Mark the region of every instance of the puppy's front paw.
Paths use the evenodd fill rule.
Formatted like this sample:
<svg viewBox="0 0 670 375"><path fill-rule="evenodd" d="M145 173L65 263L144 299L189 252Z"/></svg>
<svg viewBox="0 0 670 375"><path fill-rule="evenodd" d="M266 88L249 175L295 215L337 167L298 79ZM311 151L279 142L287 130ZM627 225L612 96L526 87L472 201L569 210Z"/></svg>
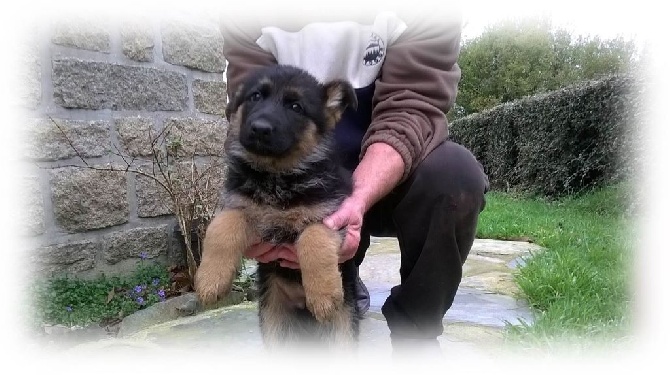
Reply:
<svg viewBox="0 0 670 375"><path fill-rule="evenodd" d="M306 293L306 305L309 311L314 315L317 320L322 323L331 321L335 314L343 303L343 292L341 290L329 293Z"/></svg>
<svg viewBox="0 0 670 375"><path fill-rule="evenodd" d="M231 288L234 276L234 272L225 272L220 268L201 264L196 273L194 283L194 289L201 303L206 306L216 303L218 299L228 294Z"/></svg>

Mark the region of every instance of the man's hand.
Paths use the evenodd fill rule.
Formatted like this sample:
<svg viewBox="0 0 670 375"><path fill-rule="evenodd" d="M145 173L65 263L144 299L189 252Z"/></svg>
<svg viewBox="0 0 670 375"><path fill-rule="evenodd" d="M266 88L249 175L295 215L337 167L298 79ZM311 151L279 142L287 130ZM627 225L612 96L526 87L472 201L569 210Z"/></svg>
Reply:
<svg viewBox="0 0 670 375"><path fill-rule="evenodd" d="M354 257L359 245L361 237L361 230L363 222L363 218L365 211L365 205L359 200L353 197L349 197L343 201L338 210L324 220L323 223L329 228L333 230L339 230L344 228L346 231L344 240L338 255L339 263L342 263Z"/></svg>
<svg viewBox="0 0 670 375"><path fill-rule="evenodd" d="M272 261L279 260L280 266L295 269L300 269L297 256L297 252L294 244L281 244L277 245L265 242L260 242L253 245L245 252L244 256L248 258L252 258L261 263L268 263Z"/></svg>

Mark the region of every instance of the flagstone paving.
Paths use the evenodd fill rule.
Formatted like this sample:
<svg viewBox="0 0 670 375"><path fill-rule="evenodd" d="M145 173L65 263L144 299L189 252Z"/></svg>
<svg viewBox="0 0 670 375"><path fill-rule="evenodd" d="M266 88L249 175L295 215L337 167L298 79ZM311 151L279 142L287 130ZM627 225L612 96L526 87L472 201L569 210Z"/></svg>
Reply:
<svg viewBox="0 0 670 375"><path fill-rule="evenodd" d="M531 243L512 241L476 240L464 267L464 276L454 302L444 318L444 332L439 338L442 351L451 355L494 355L502 349L502 331L506 324L518 324L523 321L532 325L532 314L522 299L518 298L518 291L513 281L513 272L524 259L542 248ZM251 355L264 351L258 327L257 306L255 302L244 302L196 313L194 295L186 295L177 300L153 306L128 317L122 323L117 335L104 337L92 335L80 337L80 342L70 342L65 350L75 352L97 351L135 351L139 348L164 350L185 349L225 351ZM400 258L397 241L393 238L374 238L360 269L360 275L370 292L371 306L361 323L359 354L374 353L378 355L391 355L391 347L388 329L381 311L381 307L389 293L391 287L400 282L398 273ZM63 346L65 341L55 339Z"/></svg>

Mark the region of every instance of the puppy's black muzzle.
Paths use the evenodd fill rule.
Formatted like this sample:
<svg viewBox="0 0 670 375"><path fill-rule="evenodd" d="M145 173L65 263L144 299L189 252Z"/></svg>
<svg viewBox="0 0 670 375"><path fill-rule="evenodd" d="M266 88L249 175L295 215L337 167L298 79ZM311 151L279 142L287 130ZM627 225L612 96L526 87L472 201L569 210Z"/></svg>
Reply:
<svg viewBox="0 0 670 375"><path fill-rule="evenodd" d="M241 136L240 140L242 144L248 151L259 155L268 156L278 156L282 151L275 143L276 128L270 121L263 119L259 119L250 122Z"/></svg>
<svg viewBox="0 0 670 375"><path fill-rule="evenodd" d="M248 151L258 155L279 157L285 154L292 146L295 142L295 138L289 128L287 122L289 121L285 113L286 109L270 101L256 104L248 115L245 123L242 127L240 135L240 142Z"/></svg>
<svg viewBox="0 0 670 375"><path fill-rule="evenodd" d="M270 144L274 130L274 126L268 121L264 119L259 119L254 121L250 125L250 132L249 136L251 141L264 144Z"/></svg>

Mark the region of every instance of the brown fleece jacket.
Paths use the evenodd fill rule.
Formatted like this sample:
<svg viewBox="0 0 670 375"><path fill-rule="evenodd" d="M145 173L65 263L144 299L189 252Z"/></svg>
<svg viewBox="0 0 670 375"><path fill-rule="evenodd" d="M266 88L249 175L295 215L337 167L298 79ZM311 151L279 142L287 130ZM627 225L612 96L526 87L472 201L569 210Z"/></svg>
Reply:
<svg viewBox="0 0 670 375"><path fill-rule="evenodd" d="M446 113L454 103L461 72L457 62L460 49L461 17L459 9L448 9L444 13L440 7L420 10L394 9L399 18L408 26L394 43L389 45L375 85L371 123L362 141L361 158L370 144L381 142L390 145L401 155L405 166L402 180L406 179L423 159L437 146L447 139L448 133ZM299 30L309 22L318 22L349 20L370 23L375 14L363 12L343 19L341 14L323 12L312 19L271 14L258 15L246 18L232 16L222 19L221 30L224 40L223 52L228 62L227 75L229 96L234 92L247 73L256 68L276 64L277 58L257 45L256 41L261 35L261 27L274 26L290 32Z"/></svg>

